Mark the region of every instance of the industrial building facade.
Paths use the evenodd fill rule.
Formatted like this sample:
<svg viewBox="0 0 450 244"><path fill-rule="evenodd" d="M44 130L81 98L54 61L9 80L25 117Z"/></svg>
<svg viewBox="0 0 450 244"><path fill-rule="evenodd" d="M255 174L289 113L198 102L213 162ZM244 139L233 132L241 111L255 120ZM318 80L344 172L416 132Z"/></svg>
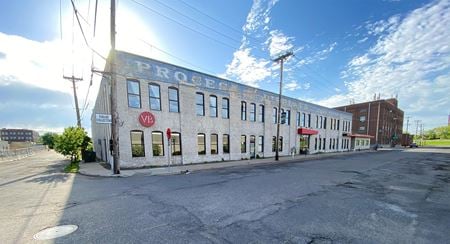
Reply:
<svg viewBox="0 0 450 244"><path fill-rule="evenodd" d="M38 132L32 130L26 129L11 129L4 128L0 129L0 136L2 141L15 142L36 142L39 138L39 136Z"/></svg>
<svg viewBox="0 0 450 244"><path fill-rule="evenodd" d="M392 98L390 99L380 99L363 103L353 104L335 108L342 111L348 112L353 114L352 133L357 134L364 134L372 136L370 140L370 144L399 144L402 134L404 116L404 112L398 108L398 102L396 98Z"/></svg>
<svg viewBox="0 0 450 244"><path fill-rule="evenodd" d="M271 157L275 156L275 150L278 103L278 95L273 93L188 69L125 52L117 51L116 55L118 116L120 165L124 168L131 167L156 166L167 165L170 158L172 164L183 164ZM283 96L281 109L286 115L286 122L280 125L279 152L281 156L290 154L346 151L350 149L350 136L352 117L350 113L339 111ZM111 127L108 121L110 114L109 78L105 76L102 80L92 116L92 136L97 157L111 163L110 142Z"/></svg>

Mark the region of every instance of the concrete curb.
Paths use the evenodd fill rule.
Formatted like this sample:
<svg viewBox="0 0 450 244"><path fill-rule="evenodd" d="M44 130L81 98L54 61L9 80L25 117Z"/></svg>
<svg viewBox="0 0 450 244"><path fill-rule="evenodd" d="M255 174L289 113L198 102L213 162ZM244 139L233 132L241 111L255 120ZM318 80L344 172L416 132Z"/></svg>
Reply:
<svg viewBox="0 0 450 244"><path fill-rule="evenodd" d="M208 163L202 164L195 164L167 167L150 168L140 169L122 169L120 175L112 174L110 170L106 169L98 163L84 163L80 164L79 174L94 177L107 177L124 178L139 174L140 175L148 175L153 176L162 175L160 176L187 174L198 171L219 169L236 167L260 165L283 164L297 162L304 162L330 158L347 156L365 153L387 152L394 151L400 151L397 149L386 149L377 151L369 150L346 152L310 155L304 157L302 156L297 156L293 158L289 156L280 157L280 161L276 161L272 158L246 160Z"/></svg>

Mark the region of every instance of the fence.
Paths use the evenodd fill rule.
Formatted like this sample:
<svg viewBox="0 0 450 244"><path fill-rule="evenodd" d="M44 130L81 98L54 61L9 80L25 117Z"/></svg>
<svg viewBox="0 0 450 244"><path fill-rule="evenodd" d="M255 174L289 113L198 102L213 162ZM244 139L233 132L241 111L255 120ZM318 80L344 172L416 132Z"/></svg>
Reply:
<svg viewBox="0 0 450 244"><path fill-rule="evenodd" d="M32 155L36 152L41 151L46 149L46 146L42 145L36 145L38 146L33 146L31 147L18 149L8 150L0 150L0 161L6 161L18 159L27 157Z"/></svg>

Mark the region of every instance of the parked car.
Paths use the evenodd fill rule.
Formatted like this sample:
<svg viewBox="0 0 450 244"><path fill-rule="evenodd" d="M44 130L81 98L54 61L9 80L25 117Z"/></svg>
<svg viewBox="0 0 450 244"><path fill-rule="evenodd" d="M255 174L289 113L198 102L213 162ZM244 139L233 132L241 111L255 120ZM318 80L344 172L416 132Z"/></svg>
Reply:
<svg viewBox="0 0 450 244"><path fill-rule="evenodd" d="M408 146L411 148L418 148L418 145L416 143L412 143Z"/></svg>

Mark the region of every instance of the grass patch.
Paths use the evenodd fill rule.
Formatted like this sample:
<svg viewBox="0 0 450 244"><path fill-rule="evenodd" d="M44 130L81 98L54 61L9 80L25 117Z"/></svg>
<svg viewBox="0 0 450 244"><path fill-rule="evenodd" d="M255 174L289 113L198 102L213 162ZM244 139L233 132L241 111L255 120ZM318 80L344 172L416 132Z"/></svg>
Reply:
<svg viewBox="0 0 450 244"><path fill-rule="evenodd" d="M64 169L64 172L67 173L78 173L79 169L79 162L71 162L71 163L67 165Z"/></svg>
<svg viewBox="0 0 450 244"><path fill-rule="evenodd" d="M446 146L450 147L450 139L440 139L438 140L425 140L424 143L425 146Z"/></svg>

